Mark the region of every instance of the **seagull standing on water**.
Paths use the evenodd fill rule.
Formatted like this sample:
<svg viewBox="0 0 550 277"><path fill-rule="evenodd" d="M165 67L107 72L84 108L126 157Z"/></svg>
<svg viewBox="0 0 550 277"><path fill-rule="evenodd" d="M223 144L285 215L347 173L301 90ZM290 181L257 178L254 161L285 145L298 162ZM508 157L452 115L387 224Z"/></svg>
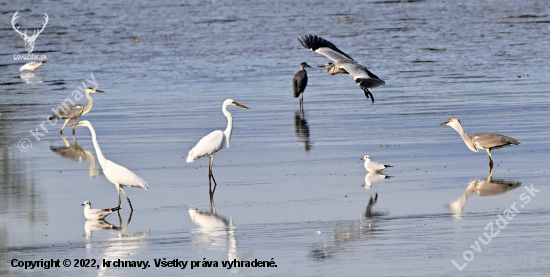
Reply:
<svg viewBox="0 0 550 277"><path fill-rule="evenodd" d="M389 167L394 167L390 165L386 165L371 161L370 157L371 156L367 155L360 159L365 161L364 165L367 171L373 173L380 173L380 171Z"/></svg>
<svg viewBox="0 0 550 277"><path fill-rule="evenodd" d="M91 209L91 204L89 201L85 201L81 206L85 206L84 210L84 214L87 219L98 220L99 220L103 219L109 215L113 212L119 210L119 208L117 207L109 209Z"/></svg>
<svg viewBox="0 0 550 277"><path fill-rule="evenodd" d="M491 169L493 167L493 163L491 151L497 149L501 148L520 144L520 141L511 137L493 133L478 133L472 137L465 133L461 124L458 119L455 118L441 124L439 125L448 125L457 131L461 136L468 148L474 152L478 152L478 150L486 150L489 156L490 160L489 164Z"/></svg>
<svg viewBox="0 0 550 277"><path fill-rule="evenodd" d="M40 61L36 62L30 62L20 67L19 73L25 70L29 70L33 72L34 72L34 70L43 65L47 61Z"/></svg>

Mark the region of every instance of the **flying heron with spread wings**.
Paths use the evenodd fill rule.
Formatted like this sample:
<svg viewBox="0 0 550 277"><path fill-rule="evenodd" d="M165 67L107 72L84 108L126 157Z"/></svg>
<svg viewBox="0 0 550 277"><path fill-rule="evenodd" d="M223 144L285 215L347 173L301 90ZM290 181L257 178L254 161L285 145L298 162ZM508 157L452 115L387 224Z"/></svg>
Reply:
<svg viewBox="0 0 550 277"><path fill-rule="evenodd" d="M332 43L322 38L315 35L308 34L308 35L298 37L298 40L302 46L313 51L323 55L335 62L331 62L318 66L327 68L327 72L329 75L342 74L348 74L352 76L356 82L364 92L368 100L369 96L374 104L374 99L372 93L368 90L371 88L381 87L385 85L385 82L368 70L365 66L361 65L348 55L340 50Z"/></svg>

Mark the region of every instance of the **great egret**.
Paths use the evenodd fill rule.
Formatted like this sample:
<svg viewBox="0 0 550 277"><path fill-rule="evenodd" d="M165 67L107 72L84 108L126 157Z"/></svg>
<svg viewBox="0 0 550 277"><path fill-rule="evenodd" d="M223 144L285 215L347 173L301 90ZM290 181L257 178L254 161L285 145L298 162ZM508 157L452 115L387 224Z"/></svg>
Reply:
<svg viewBox="0 0 550 277"><path fill-rule="evenodd" d="M457 131L460 135L469 149L475 152L478 152L478 150L486 150L489 156L490 160L489 164L491 169L493 166L493 162L492 158L491 151L497 149L504 147L517 145L521 142L511 137L493 133L478 133L472 137L466 134L459 120L454 118L447 121L439 125L447 125L451 127Z"/></svg>
<svg viewBox="0 0 550 277"><path fill-rule="evenodd" d="M66 119L66 120L60 131L61 135L64 128L71 119L73 119L73 122L76 123L76 119L83 115L87 114L91 109L93 105L93 100L89 94L92 93L103 93L105 92L100 90L89 88L85 92L85 97L89 100L89 104L85 106L85 105L81 104L69 105L61 108L48 117L49 120L56 118L62 119ZM73 135L75 132L75 124L71 124L73 127Z"/></svg>
<svg viewBox="0 0 550 277"><path fill-rule="evenodd" d="M93 144L100 164L107 179L116 186L118 194L118 207L120 208L121 203L120 192L121 190L126 197L132 212L133 210L130 200L124 191L123 187L133 187L142 188L147 190L149 187L147 183L140 177L135 174L131 171L126 168L106 159L103 155L101 150L98 144L95 131L92 125L89 121L85 120L74 124L76 125L88 127L92 135Z"/></svg>
<svg viewBox="0 0 550 277"><path fill-rule="evenodd" d="M304 91L307 85L308 80L307 73L304 67L308 67L312 68L306 62L302 62L301 65L300 69L295 75L293 79L292 85L293 87L293 94L295 98L298 98L302 93L302 97L299 100L300 106L300 110L302 110L303 104Z"/></svg>
<svg viewBox="0 0 550 277"><path fill-rule="evenodd" d="M215 153L226 146L229 147L233 124L231 113L227 111L227 106L239 106L247 109L249 108L238 103L231 99L228 99L223 102L222 110L228 121L227 127L225 131L217 130L212 132L200 140L195 147L190 150L186 159L189 164L202 157L210 157L209 166L209 180L210 194L211 202L213 199L213 195L216 188L217 184L212 173L213 162ZM214 180L215 184L214 190L211 189L211 179Z"/></svg>
<svg viewBox="0 0 550 277"><path fill-rule="evenodd" d="M370 97L374 104L374 99L372 93L367 89L372 88L381 87L385 85L385 82L369 71L366 67L361 65L351 58L351 57L340 50L332 43L322 38L315 35L307 34L309 35L301 36L297 39L303 47L323 55L334 61L336 64L330 63L318 66L327 68L327 72L329 75L342 74L350 74L359 85L364 92L367 99Z"/></svg>
<svg viewBox="0 0 550 277"><path fill-rule="evenodd" d="M382 164L372 161L371 160L369 155L367 155L362 158L361 159L361 160L365 160L364 165L367 171L373 173L378 173L384 169L388 168L389 167L394 167L390 165L386 165Z"/></svg>
<svg viewBox="0 0 550 277"><path fill-rule="evenodd" d="M109 209L91 209L91 204L89 201L85 201L81 206L85 206L84 209L84 214L87 219L99 220L103 219L109 215L113 212L119 210L119 207L117 207Z"/></svg>
<svg viewBox="0 0 550 277"><path fill-rule="evenodd" d="M43 65L43 64L47 62L48 61L39 61L37 62L31 62L24 64L26 65L21 66L19 72L21 72L25 70L29 70L33 72L39 67Z"/></svg>

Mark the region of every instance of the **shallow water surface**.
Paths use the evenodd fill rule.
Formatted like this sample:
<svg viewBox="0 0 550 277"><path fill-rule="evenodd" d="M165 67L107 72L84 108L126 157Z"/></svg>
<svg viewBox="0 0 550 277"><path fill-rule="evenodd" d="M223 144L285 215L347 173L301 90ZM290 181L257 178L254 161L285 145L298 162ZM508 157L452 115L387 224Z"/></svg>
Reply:
<svg viewBox="0 0 550 277"><path fill-rule="evenodd" d="M419 275L447 276L459 272L452 260L468 275L515 275L544 276L550 269L548 232L550 212L548 107L550 44L550 2L542 1L363 1L278 1L200 1L149 3L26 1L1 5L0 76L0 275L182 275L310 276ZM117 206L116 188L103 175L87 128L77 126L74 138L68 126L61 137L58 132L63 122L39 125L92 74L104 94L93 94L93 111L79 119L92 122L104 157L132 170L148 182L150 190L126 188L134 208L133 214L123 197L120 215L114 213L101 222L85 221L80 204L89 199L94 209ZM327 58L301 47L295 38L310 33L326 38L387 82L385 87L371 90L376 100L373 105L348 75L328 76L323 68L310 68L303 113L292 96L291 79L303 60L312 66L327 63ZM207 159L186 163L185 155L206 133L227 127L220 105L228 97L250 108L229 107L235 122L230 146L217 153L213 172L217 181L214 210L209 204ZM495 166L490 177L487 154L470 152L453 129L438 124L459 117L467 133L496 132L520 139L521 145L493 151ZM49 61L35 72L17 73L23 62L13 60L13 54L24 54L24 42L8 25L15 10L20 10L19 25L30 30L40 25L41 14L48 13L49 23L36 42L34 53L47 55ZM12 260L80 259L149 261L151 268L81 268L23 269L10 266ZM219 262L219 268L156 268L154 259ZM394 166L384 171L387 176L368 176L360 158L367 154L375 161ZM254 261L275 261L276 268L222 268L221 261ZM492 227L496 237L489 242L484 235ZM28 130L43 134L38 141Z"/></svg>

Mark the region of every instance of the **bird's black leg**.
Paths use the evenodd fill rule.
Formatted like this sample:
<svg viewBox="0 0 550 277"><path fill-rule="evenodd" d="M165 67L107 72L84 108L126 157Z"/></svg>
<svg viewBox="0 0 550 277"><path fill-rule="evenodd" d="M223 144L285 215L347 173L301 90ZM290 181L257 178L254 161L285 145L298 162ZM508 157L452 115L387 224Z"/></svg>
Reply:
<svg viewBox="0 0 550 277"><path fill-rule="evenodd" d="M373 104L374 102L374 98L371 92L367 89L363 89L365 95L368 100L370 95L370 97L372 101Z"/></svg>
<svg viewBox="0 0 550 277"><path fill-rule="evenodd" d="M213 197L215 190L217 186L217 184L213 175L212 170L211 171L211 175L213 182L214 180L215 185L214 190L212 192L212 197ZM213 166L213 162L214 158L212 155L212 168Z"/></svg>
<svg viewBox="0 0 550 277"><path fill-rule="evenodd" d="M209 193L211 202L213 201L213 197L211 185L212 171L212 159L210 159L209 162Z"/></svg>

